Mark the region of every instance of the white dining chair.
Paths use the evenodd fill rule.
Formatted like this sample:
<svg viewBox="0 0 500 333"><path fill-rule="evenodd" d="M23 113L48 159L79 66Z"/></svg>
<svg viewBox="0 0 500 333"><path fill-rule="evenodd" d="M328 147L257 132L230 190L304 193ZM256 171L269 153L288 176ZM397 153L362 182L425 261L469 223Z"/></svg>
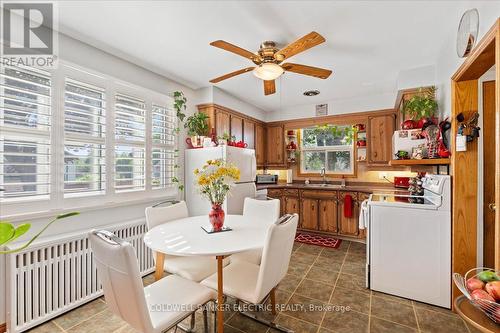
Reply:
<svg viewBox="0 0 500 333"><path fill-rule="evenodd" d="M176 256L166 255L165 257L164 270L169 273L178 275L182 277L196 282L200 281L216 272L217 263L215 258L191 256ZM166 201L151 207L147 207L145 211L147 227L149 231L156 226L175 220L185 218L189 216L187 206L185 201ZM160 206L166 203L172 203L168 206ZM228 260L225 260L224 264L228 265ZM154 252L153 256L156 262L156 256Z"/></svg>
<svg viewBox="0 0 500 333"><path fill-rule="evenodd" d="M148 286L143 287L137 260L134 249L130 243L122 240L109 231L102 230L100 231L92 231L89 236L94 259L96 263L98 277L102 285L106 304L114 314L118 316L139 332L148 333L159 333L170 329L192 314L199 308L203 308L205 333L209 332L208 327L206 304L217 297L214 291L197 283L175 275L168 276Z"/></svg>
<svg viewBox="0 0 500 333"><path fill-rule="evenodd" d="M244 199L243 216L251 217L252 223L257 223L269 225L275 222L280 217L280 201L277 199L263 200L253 199L248 197ZM230 262L244 261L260 265L262 254L262 248L243 252L241 253L233 254L230 258Z"/></svg>
<svg viewBox="0 0 500 333"><path fill-rule="evenodd" d="M223 269L223 286L224 294L235 298L240 301L256 305L263 304L269 294L273 313L276 313L275 289L287 273L298 223L298 214L287 214L280 218L274 223L269 226L263 250L262 262L260 266L255 264L243 261L232 262ZM267 321L250 314L242 312L242 314L276 329L285 332L290 332L290 331L272 322ZM201 282L201 284L213 289L217 290L218 281L216 273Z"/></svg>

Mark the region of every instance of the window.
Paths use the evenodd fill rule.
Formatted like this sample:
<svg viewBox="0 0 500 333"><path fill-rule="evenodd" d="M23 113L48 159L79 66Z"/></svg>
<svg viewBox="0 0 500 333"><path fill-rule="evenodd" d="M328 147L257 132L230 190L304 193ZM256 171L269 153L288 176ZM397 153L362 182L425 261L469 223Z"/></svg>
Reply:
<svg viewBox="0 0 500 333"><path fill-rule="evenodd" d="M175 120L176 117L172 108L168 108L160 105L153 104L152 123L152 140L153 144L152 155L152 173L151 184L154 189L169 187L173 185L172 180L174 176L175 162L175 138L174 134Z"/></svg>
<svg viewBox="0 0 500 333"><path fill-rule="evenodd" d="M115 191L145 190L145 134L145 101L134 97L118 94L115 99L115 139L117 144L115 148Z"/></svg>
<svg viewBox="0 0 500 333"><path fill-rule="evenodd" d="M33 69L17 68L2 66L0 72L0 183L4 191L0 191L0 199L38 196L42 197L50 195L51 176L50 167L51 149L50 145L51 123L51 78L49 73Z"/></svg>
<svg viewBox="0 0 500 333"><path fill-rule="evenodd" d="M350 175L354 174L354 141L352 135L353 131L351 126L325 126L323 127L309 128L301 130L301 173L320 173L323 167L328 174Z"/></svg>
<svg viewBox="0 0 500 333"><path fill-rule="evenodd" d="M0 71L0 201L2 217L53 210L91 207L112 201L125 203L129 200L156 200L161 197L177 195L177 188L172 181L176 172L177 140L176 136L177 118L173 109L173 99L169 96L129 84L61 61L58 69L47 71L30 68L1 66Z"/></svg>
<svg viewBox="0 0 500 333"><path fill-rule="evenodd" d="M104 194L106 186L105 177L105 134L106 130L105 97L104 89L71 79L66 79L65 85L64 112L65 117L64 122L65 139L64 144L64 194L91 193L97 193Z"/></svg>

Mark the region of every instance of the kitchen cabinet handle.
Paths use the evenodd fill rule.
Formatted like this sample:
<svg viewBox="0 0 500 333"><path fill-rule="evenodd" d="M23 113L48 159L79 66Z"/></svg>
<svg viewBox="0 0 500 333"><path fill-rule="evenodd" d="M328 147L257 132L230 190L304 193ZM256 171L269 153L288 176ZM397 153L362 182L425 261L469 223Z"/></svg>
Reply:
<svg viewBox="0 0 500 333"><path fill-rule="evenodd" d="M488 208L492 211L496 211L496 204L494 203L489 203Z"/></svg>

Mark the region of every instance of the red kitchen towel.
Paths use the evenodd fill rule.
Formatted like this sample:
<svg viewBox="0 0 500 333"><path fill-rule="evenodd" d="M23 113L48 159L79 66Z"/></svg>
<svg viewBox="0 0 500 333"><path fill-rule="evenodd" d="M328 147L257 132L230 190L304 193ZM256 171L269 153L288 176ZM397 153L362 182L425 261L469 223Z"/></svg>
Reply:
<svg viewBox="0 0 500 333"><path fill-rule="evenodd" d="M353 214L352 209L352 205L353 201L352 200L352 196L348 194L346 194L344 198L344 217L349 218L351 218Z"/></svg>

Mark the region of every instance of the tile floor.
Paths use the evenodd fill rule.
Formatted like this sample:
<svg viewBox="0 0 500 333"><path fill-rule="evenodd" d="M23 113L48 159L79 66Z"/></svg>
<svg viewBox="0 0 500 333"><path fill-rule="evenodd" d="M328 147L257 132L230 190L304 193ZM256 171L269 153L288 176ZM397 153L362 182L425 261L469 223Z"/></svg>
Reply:
<svg viewBox="0 0 500 333"><path fill-rule="evenodd" d="M298 333L368 333L392 332L398 333L413 332L452 333L477 333L475 329L466 325L463 320L451 311L392 296L370 291L364 288L365 270L365 244L344 241L339 249L331 249L297 243L295 244L288 274L278 287L277 298L278 303L284 305L293 305L302 310L296 311L290 306L281 310L275 319L277 323L293 330ZM58 317L47 323L28 331L32 333L80 333L131 333L136 332L107 309L104 299L100 298ZM234 312L225 312L225 333L273 333L278 332ZM196 332L203 332L201 314L197 313ZM274 317L268 312L259 312L258 315L268 318ZM150 275L144 278L145 284L151 283L154 279ZM209 324L213 322L210 317Z"/></svg>

